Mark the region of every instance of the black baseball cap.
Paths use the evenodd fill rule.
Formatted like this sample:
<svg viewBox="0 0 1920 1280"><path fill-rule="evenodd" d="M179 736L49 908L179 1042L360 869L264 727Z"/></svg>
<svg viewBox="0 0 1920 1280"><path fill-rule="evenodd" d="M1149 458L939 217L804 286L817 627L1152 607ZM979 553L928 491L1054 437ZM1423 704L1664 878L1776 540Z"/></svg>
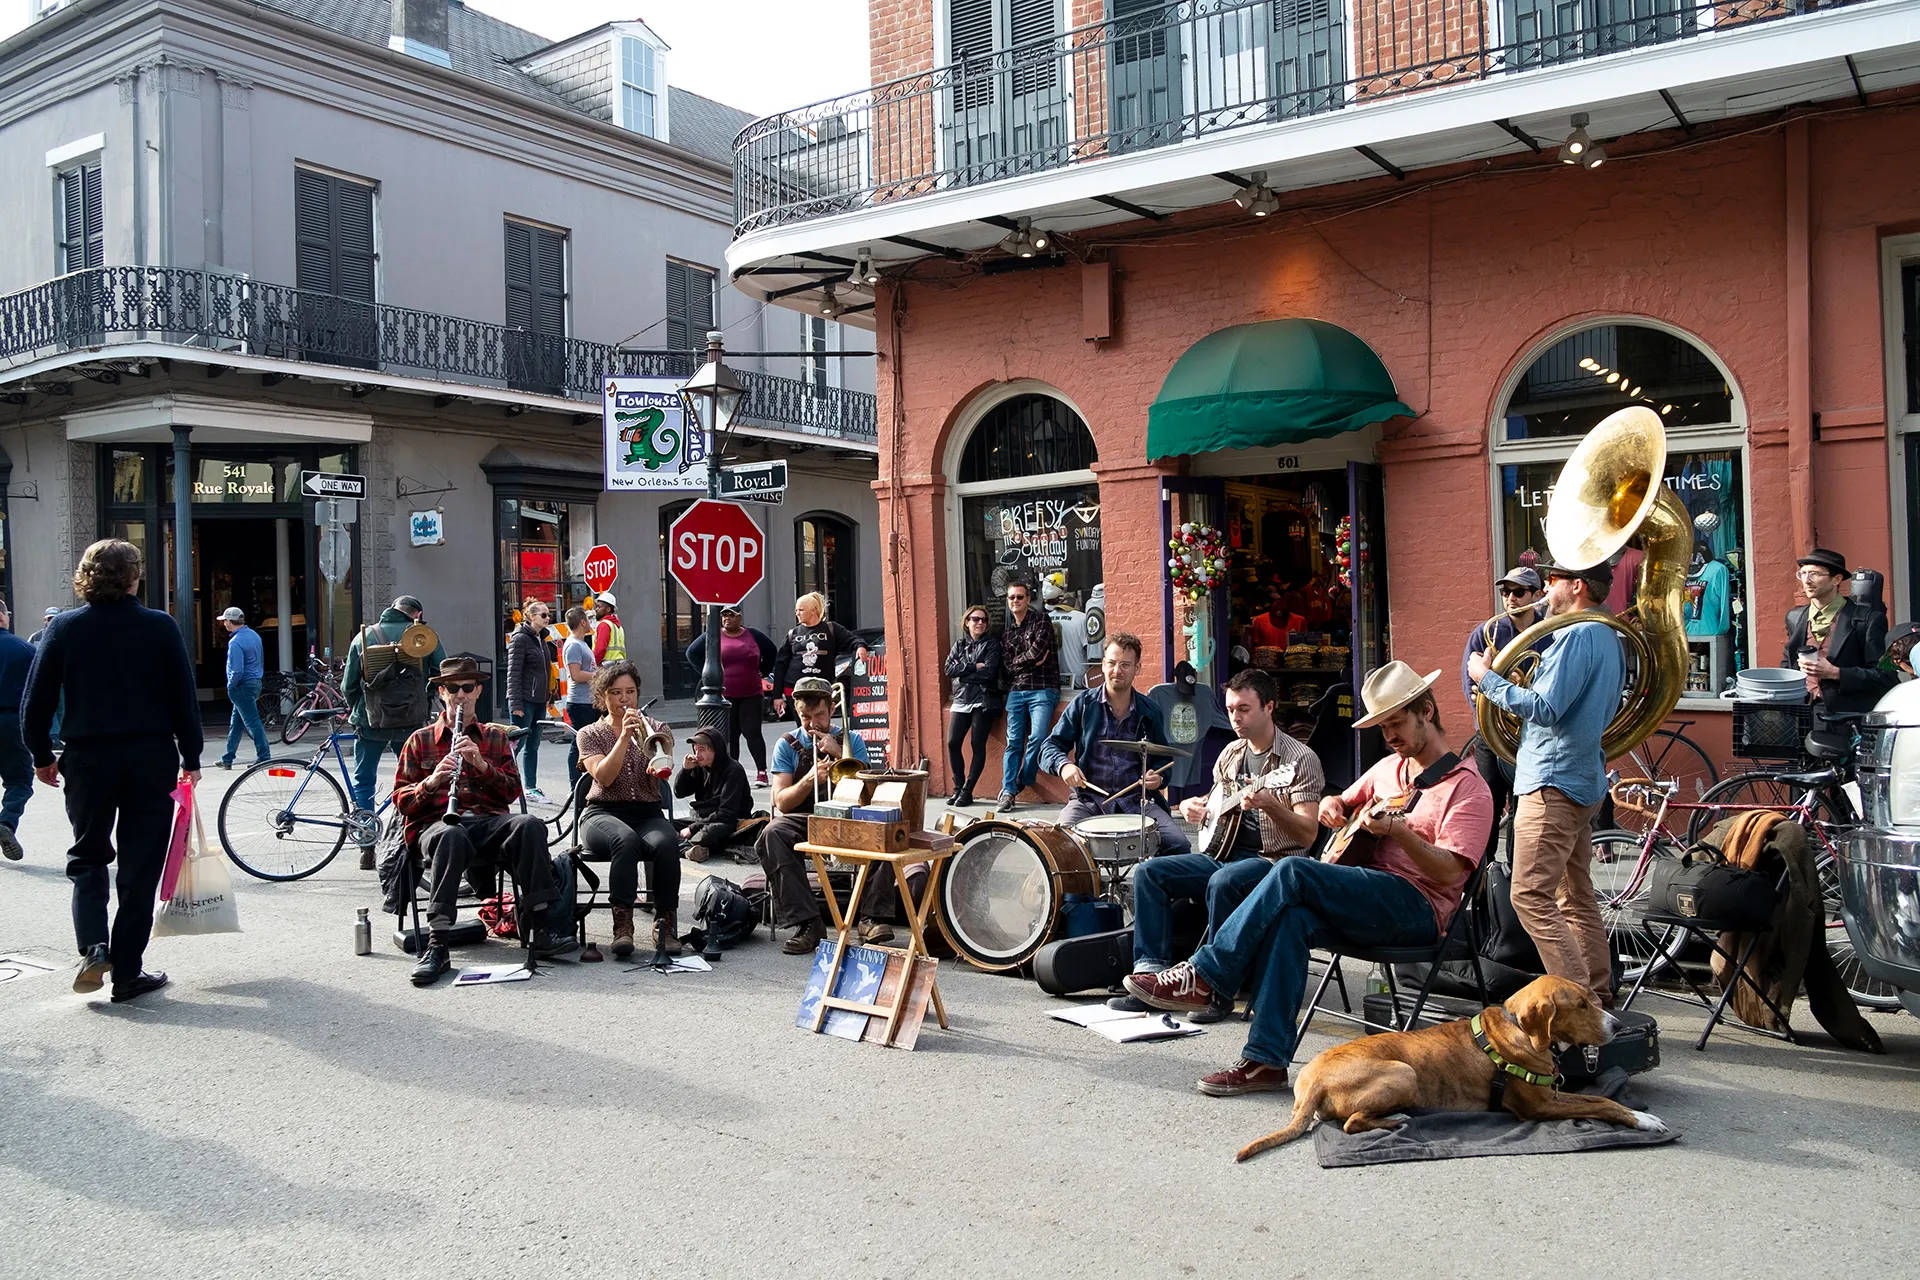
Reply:
<svg viewBox="0 0 1920 1280"><path fill-rule="evenodd" d="M1541 575L1549 579L1555 576L1582 579L1587 583L1592 597L1603 598L1611 592L1614 578L1614 566L1609 560L1584 568L1575 568L1550 562L1540 567Z"/></svg>
<svg viewBox="0 0 1920 1280"><path fill-rule="evenodd" d="M1812 566L1824 569L1836 575L1846 575L1848 571L1844 556L1839 552L1829 549L1817 547L1796 561L1796 566Z"/></svg>

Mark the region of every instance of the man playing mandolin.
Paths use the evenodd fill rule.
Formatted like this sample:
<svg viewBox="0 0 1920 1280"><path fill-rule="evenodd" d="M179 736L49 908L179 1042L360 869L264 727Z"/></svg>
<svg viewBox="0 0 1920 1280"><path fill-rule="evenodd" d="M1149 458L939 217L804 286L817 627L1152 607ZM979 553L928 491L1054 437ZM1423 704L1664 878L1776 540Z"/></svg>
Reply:
<svg viewBox="0 0 1920 1280"><path fill-rule="evenodd" d="M1239 1061L1198 1081L1200 1092L1220 1096L1285 1089L1310 949L1336 940L1356 946L1415 946L1435 943L1457 908L1467 879L1484 852L1492 815L1491 795L1471 761L1458 758L1449 748L1431 688L1440 671L1421 677L1403 662L1393 661L1369 674L1361 694L1368 713L1354 727L1378 726L1393 754L1380 760L1342 795L1321 800L1319 820L1330 828L1357 822L1375 841L1371 850L1346 849L1344 859L1283 858L1190 960L1158 974L1134 974L1125 980L1128 990L1151 1008L1183 1013L1205 1011L1219 992L1229 997L1251 979L1255 987L1249 1036Z"/></svg>
<svg viewBox="0 0 1920 1280"><path fill-rule="evenodd" d="M1173 899L1205 897L1209 938L1270 871L1272 861L1305 850L1318 834L1317 806L1325 787L1324 770L1311 749L1279 731L1272 717L1278 693L1272 676L1252 667L1235 674L1226 685L1225 708L1237 736L1217 757L1212 794L1182 801L1180 815L1202 827L1203 851L1165 854L1140 863L1133 872L1135 973L1156 973L1172 962L1173 931L1170 907ZM1195 1021L1218 1021L1232 1011L1231 996L1218 1000ZM1134 996L1120 996L1109 1002L1116 1008L1145 1009ZM1206 838L1216 832L1215 847L1207 847Z"/></svg>

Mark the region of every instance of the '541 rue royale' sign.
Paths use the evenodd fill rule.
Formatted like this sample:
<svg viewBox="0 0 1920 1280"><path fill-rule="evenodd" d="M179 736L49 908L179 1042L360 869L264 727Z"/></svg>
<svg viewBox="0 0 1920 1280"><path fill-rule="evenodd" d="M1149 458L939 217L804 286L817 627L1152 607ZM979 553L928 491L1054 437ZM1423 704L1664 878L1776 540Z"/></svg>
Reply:
<svg viewBox="0 0 1920 1280"><path fill-rule="evenodd" d="M608 491L704 491L707 486L707 442L703 432L687 421L677 379L614 377L603 383L604 488Z"/></svg>

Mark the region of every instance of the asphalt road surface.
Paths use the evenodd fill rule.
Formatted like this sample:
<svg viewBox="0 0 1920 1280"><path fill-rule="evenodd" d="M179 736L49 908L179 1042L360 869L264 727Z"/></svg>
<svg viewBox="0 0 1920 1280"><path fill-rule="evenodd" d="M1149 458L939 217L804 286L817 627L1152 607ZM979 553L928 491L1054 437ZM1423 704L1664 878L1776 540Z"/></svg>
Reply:
<svg viewBox="0 0 1920 1280"><path fill-rule="evenodd" d="M913 1053L809 1035L793 1025L809 962L781 955L763 931L706 975L667 976L614 964L557 967L526 984L416 990L383 927L370 958L351 955L355 907L377 905L377 887L348 854L307 882L273 885L236 876L243 934L156 941L147 960L174 977L167 991L125 1007L73 994L63 812L41 788L21 829L27 861L0 864L0 951L58 967L0 982L0 1277L706 1277L1257 1276L1913 1276L1912 1215L1920 1195L1920 1025L1905 1015L1875 1015L1886 1057L1849 1053L1817 1033L1804 1048L1725 1030L1696 1054L1697 1016L1660 1003L1665 1062L1634 1082L1633 1101L1684 1133L1667 1148L1321 1170L1308 1139L1239 1166L1232 1151L1284 1121L1286 1095L1210 1100L1193 1081L1238 1056L1242 1030L1229 1022L1191 1039L1125 1048L1045 1016L1060 1005L1028 982L941 965L952 1031L928 1025ZM1349 1033L1326 1021L1304 1047L1315 1052ZM494 943L455 954L456 966L508 954Z"/></svg>

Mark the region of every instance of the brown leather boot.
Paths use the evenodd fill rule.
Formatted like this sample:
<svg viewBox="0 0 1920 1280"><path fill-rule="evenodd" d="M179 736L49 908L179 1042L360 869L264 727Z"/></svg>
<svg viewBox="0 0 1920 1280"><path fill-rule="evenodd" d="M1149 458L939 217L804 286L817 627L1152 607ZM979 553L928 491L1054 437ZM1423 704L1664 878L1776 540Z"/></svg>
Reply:
<svg viewBox="0 0 1920 1280"><path fill-rule="evenodd" d="M634 948L634 908L616 906L611 908L613 923L612 955L617 959L626 959L632 955Z"/></svg>
<svg viewBox="0 0 1920 1280"><path fill-rule="evenodd" d="M654 926L654 942L657 949L663 954L669 957L677 957L683 953L684 948L677 938L677 919L672 915L667 915L657 920Z"/></svg>

